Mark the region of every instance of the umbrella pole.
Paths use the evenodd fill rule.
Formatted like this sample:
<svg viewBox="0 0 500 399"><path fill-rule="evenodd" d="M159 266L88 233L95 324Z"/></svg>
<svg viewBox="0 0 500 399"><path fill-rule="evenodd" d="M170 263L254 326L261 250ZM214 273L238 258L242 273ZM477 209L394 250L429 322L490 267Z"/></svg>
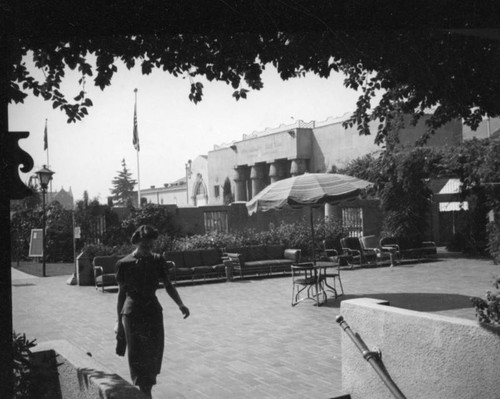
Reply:
<svg viewBox="0 0 500 399"><path fill-rule="evenodd" d="M313 208L314 207L310 206L310 223L311 227L312 245L312 260L314 265L316 265L315 248L315 237L313 221Z"/></svg>

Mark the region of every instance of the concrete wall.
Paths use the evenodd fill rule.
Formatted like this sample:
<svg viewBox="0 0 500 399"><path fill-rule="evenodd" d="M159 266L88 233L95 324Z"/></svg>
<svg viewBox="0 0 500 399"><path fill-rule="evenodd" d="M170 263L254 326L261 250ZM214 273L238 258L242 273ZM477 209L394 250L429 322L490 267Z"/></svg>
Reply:
<svg viewBox="0 0 500 399"><path fill-rule="evenodd" d="M141 190L141 199L146 199L147 203L159 204L160 205L174 204L180 206L187 206L186 185L184 184L178 186L158 187L152 186L147 189Z"/></svg>
<svg viewBox="0 0 500 399"><path fill-rule="evenodd" d="M342 167L352 160L370 153L377 153L383 149L374 143L378 122L373 122L369 125L373 135L366 136L359 134L356 127L344 129L340 120L339 122L317 126L313 129L312 154L310 164L310 172L327 172L333 164L338 167ZM459 144L462 139L462 126L459 120L449 123L437 130L436 134L430 137L427 143L428 146L450 146ZM431 116L424 116L415 126L411 126L409 117L405 118L405 128L399 129L399 136L401 145L414 145L426 130L425 121Z"/></svg>
<svg viewBox="0 0 500 399"><path fill-rule="evenodd" d="M215 150L208 153L208 175L209 197L209 205L218 205L223 204L223 186L226 178L229 178L231 185L231 191L234 195L236 189L234 180L234 168L237 164L237 156L236 151L228 147ZM220 195L218 198L214 196L214 185L220 185Z"/></svg>
<svg viewBox="0 0 500 399"><path fill-rule="evenodd" d="M494 134L498 134L500 130L500 118L496 117L481 121L476 131L473 131L469 126L463 125L463 136L464 140L468 140L474 138L482 139L487 138Z"/></svg>
<svg viewBox="0 0 500 399"><path fill-rule="evenodd" d="M43 353L49 351L54 351L57 356L56 360L59 364L57 370L61 395L65 399L75 398L82 399L111 399L115 398L126 399L147 399L146 395L141 392L135 387L118 375L108 370L104 366L87 355L84 351L65 340L55 340L37 344L33 351L35 353Z"/></svg>
<svg viewBox="0 0 500 399"><path fill-rule="evenodd" d="M437 130L435 134L430 137L426 144L426 145L431 147L450 146L459 145L462 141L462 125L460 120L453 120ZM410 117L405 117L405 128L399 129L399 133L400 143L403 145L414 145L425 131L427 127L425 123L430 117L430 115L426 115L421 118L415 126L411 126L410 121Z"/></svg>
<svg viewBox="0 0 500 399"><path fill-rule="evenodd" d="M310 172L327 172L333 164L339 167L343 167L350 161L358 157L381 150L380 147L374 144L374 136L360 136L355 127L344 129L341 122L313 128L312 154L310 164ZM375 123L372 128L375 129Z"/></svg>
<svg viewBox="0 0 500 399"><path fill-rule="evenodd" d="M365 298L345 301L341 302L341 314L353 330L360 335L370 350L376 347L381 350L383 363L393 380L407 398L446 399L498 399L500 395L500 327L481 326L478 322L403 309L382 305L387 302ZM372 368L346 334L342 330L342 390L350 394L352 399L388 399L393 397Z"/></svg>

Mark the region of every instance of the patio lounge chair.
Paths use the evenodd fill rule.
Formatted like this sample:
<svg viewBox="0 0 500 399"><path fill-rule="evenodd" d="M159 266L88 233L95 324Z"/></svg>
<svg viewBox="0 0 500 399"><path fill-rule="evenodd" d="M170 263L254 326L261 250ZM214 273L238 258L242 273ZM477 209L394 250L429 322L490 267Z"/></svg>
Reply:
<svg viewBox="0 0 500 399"><path fill-rule="evenodd" d="M319 253L319 260L330 260L334 262L337 262L339 266L348 266L353 268L353 264L355 255L344 250L341 244L340 239L334 240L330 239L326 239L322 241L322 246ZM358 258L358 264L359 262L359 256Z"/></svg>
<svg viewBox="0 0 500 399"><path fill-rule="evenodd" d="M354 259L358 261L360 266L377 264L377 252L371 249L364 249L359 238L357 237L346 237L341 239L341 243L343 250L347 253L352 254Z"/></svg>
<svg viewBox="0 0 500 399"><path fill-rule="evenodd" d="M361 246L362 244L363 251L370 251L376 253L376 262L389 260L392 267L393 265L399 261L400 257L399 247L396 245L388 245L382 246L378 237L374 235L367 236L360 237Z"/></svg>

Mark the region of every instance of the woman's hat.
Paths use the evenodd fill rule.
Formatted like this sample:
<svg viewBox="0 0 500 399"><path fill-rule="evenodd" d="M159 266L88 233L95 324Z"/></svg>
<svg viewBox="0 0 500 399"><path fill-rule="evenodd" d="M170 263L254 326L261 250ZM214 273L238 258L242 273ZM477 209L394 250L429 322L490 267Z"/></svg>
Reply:
<svg viewBox="0 0 500 399"><path fill-rule="evenodd" d="M136 244L142 240L147 240L145 239L153 240L157 239L159 234L158 230L152 226L150 225L141 225L133 234L131 238L131 243L135 245Z"/></svg>

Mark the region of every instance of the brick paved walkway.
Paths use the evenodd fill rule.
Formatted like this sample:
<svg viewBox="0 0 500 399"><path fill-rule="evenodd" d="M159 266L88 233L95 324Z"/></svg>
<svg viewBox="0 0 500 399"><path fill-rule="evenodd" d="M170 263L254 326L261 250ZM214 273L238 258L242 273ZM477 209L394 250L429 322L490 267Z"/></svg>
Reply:
<svg viewBox="0 0 500 399"><path fill-rule="evenodd" d="M179 287L180 294L193 315L184 321L179 311L164 292L158 293L163 307L166 327L166 348L162 372L154 391L154 398L259 398L330 398L341 393L340 329L335 322L335 317L339 312L339 301L331 301L319 308L308 301L291 308L291 277L280 277ZM93 358L128 380L129 376L126 360L114 355L114 333L116 293L101 293L90 287L67 286L67 276L37 278L15 273L13 279L14 329L40 341L64 339L92 354ZM393 306L471 319L476 319L467 297L482 296L491 286L492 275L500 274L500 267L487 260L443 258L433 262L387 268L344 270L342 276L346 295L342 298L372 297L388 299Z"/></svg>

